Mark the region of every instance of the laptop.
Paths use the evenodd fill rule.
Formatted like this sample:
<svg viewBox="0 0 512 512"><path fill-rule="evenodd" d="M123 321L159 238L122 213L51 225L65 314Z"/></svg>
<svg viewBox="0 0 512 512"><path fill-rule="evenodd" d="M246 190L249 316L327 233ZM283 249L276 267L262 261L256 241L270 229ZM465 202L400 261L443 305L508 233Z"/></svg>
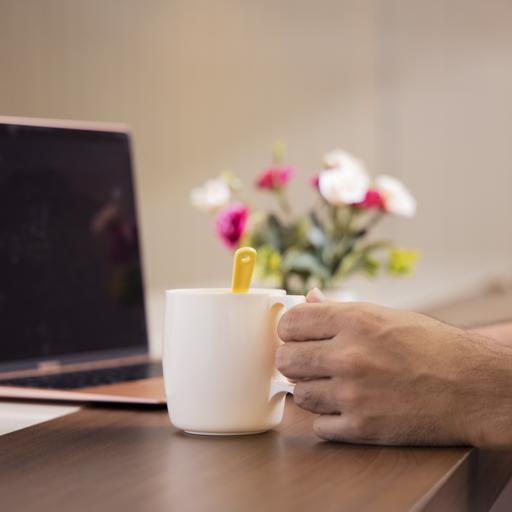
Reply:
<svg viewBox="0 0 512 512"><path fill-rule="evenodd" d="M0 117L0 398L33 399L80 402L102 402L157 405L164 403L161 362L152 360L149 354L145 311L142 269L129 133L125 125L118 125Z"/></svg>

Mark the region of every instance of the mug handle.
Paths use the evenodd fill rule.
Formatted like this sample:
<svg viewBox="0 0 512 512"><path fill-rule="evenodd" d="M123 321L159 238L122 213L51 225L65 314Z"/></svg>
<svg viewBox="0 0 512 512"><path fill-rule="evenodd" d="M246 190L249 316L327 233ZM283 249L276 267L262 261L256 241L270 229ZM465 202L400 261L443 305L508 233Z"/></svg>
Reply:
<svg viewBox="0 0 512 512"><path fill-rule="evenodd" d="M271 310L275 305L280 305L282 306L279 317L294 306L305 302L305 297L301 295L286 295L284 296L275 296L270 298L270 306ZM272 379L270 390L269 399L271 399L276 396L283 393L287 393L294 394L295 383L291 382L280 373L280 377Z"/></svg>

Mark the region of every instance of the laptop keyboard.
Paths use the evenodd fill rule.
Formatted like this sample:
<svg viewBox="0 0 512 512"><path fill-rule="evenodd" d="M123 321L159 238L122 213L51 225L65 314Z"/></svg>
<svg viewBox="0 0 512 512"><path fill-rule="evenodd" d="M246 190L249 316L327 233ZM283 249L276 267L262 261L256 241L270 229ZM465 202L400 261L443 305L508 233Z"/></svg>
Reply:
<svg viewBox="0 0 512 512"><path fill-rule="evenodd" d="M162 366L161 362L150 362L125 366L104 368L56 374L26 377L2 380L0 378L0 386L11 386L56 389L75 389L137 380L154 377L162 376Z"/></svg>

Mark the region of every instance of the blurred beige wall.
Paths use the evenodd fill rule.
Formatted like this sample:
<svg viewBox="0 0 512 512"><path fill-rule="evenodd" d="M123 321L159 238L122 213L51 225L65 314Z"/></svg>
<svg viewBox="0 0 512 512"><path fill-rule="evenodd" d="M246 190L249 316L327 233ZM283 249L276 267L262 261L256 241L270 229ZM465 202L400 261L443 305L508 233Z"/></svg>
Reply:
<svg viewBox="0 0 512 512"><path fill-rule="evenodd" d="M0 114L126 122L133 127L147 279L151 289L227 281L230 266L229 255L215 240L210 219L188 206L189 189L226 167L238 172L248 185L268 160L272 142L281 137L287 141L289 161L299 169L291 194L301 209L314 199L306 180L318 167L323 152L341 146L363 158L374 173L385 172L404 179L419 199L418 216L412 221L389 219L380 232L423 250L426 269L431 261L439 268L455 268L470 261L492 269L496 262L509 260L512 253L512 203L510 197L512 190L512 2L505 0L422 0L259 0L255 2L238 0L0 0ZM253 197L267 205L265 197Z"/></svg>

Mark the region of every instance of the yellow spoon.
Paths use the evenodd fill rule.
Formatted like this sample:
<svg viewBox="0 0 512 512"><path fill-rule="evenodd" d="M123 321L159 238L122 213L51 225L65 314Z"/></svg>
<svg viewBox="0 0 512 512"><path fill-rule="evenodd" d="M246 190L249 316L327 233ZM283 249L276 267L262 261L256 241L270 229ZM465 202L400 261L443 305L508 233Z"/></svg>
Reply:
<svg viewBox="0 0 512 512"><path fill-rule="evenodd" d="M255 249L248 247L241 247L234 254L232 281L232 293L247 293L250 287L257 254Z"/></svg>

